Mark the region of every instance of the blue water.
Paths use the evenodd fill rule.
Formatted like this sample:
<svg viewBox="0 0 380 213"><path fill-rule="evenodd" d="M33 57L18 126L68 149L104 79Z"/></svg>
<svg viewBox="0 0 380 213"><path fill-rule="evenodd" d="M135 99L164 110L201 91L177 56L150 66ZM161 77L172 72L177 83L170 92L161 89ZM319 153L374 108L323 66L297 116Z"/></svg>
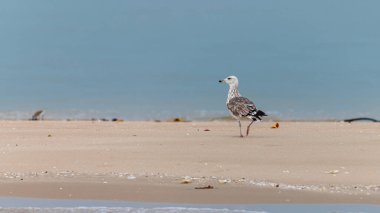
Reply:
<svg viewBox="0 0 380 213"><path fill-rule="evenodd" d="M292 204L276 204L254 205L250 204L234 205L196 205L174 204L143 203L129 202L106 201L84 200L65 200L43 199L15 198L13 197L2 197L0 200L0 212L21 212L25 211L42 212L50 212L54 213L61 212L117 212L162 213L166 212L195 213L215 213L219 212L224 213L292 213L305 213L303 212L313 213L376 213L380 212L380 206L376 205L354 205L326 204L304 204L300 205Z"/></svg>
<svg viewBox="0 0 380 213"><path fill-rule="evenodd" d="M380 1L334 0L307 1L299 0L278 1L244 0L196 0L188 1L166 0L161 1L75 0L58 1L44 0L3 0L0 4L0 100L0 118L28 118L32 112L38 109L46 109L46 118L64 118L119 117L131 120L165 118L177 116L193 118L221 116L228 115L225 106L226 86L217 84L217 80L233 74L239 77L241 93L255 101L256 105L273 116L285 119L321 119L332 118L339 119L359 116L380 117L378 92L380 88L380 62L379 58L380 44L379 11Z"/></svg>

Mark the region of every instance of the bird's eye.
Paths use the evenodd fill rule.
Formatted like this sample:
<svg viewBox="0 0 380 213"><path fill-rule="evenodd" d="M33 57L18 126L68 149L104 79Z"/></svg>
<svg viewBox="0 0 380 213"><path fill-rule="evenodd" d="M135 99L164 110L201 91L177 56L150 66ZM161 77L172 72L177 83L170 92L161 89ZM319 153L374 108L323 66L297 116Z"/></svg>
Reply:
<svg viewBox="0 0 380 213"><path fill-rule="evenodd" d="M231 78L226 78L229 80L231 80Z"/></svg>

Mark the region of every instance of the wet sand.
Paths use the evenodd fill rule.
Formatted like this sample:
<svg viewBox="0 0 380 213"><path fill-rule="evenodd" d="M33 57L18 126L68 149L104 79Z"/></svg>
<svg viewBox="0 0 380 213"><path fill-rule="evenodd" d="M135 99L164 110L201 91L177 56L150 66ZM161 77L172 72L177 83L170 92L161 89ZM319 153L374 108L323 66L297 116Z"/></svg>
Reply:
<svg viewBox="0 0 380 213"><path fill-rule="evenodd" d="M239 138L238 125L234 122L143 122L120 122L50 121L33 122L29 121L0 121L0 196L16 196L46 198L92 199L188 203L375 203L380 204L380 124L370 123L308 122L282 122L279 129L271 129L273 122L264 122L254 125L249 138ZM212 185L214 189L196 189L194 188Z"/></svg>

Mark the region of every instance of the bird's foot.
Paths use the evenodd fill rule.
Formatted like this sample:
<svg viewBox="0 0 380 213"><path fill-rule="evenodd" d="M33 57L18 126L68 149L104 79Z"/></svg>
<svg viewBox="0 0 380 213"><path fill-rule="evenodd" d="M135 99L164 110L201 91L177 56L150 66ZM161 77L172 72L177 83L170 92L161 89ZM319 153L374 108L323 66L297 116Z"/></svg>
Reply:
<svg viewBox="0 0 380 213"><path fill-rule="evenodd" d="M241 134L240 137L243 138L245 137Z"/></svg>

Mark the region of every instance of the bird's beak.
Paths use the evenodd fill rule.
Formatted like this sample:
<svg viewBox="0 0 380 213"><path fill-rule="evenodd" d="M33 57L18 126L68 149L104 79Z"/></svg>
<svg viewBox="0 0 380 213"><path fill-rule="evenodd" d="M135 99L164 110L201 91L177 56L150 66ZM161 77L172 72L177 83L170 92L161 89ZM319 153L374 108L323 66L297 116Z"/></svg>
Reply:
<svg viewBox="0 0 380 213"><path fill-rule="evenodd" d="M223 80L219 80L219 83L225 83L225 81Z"/></svg>

